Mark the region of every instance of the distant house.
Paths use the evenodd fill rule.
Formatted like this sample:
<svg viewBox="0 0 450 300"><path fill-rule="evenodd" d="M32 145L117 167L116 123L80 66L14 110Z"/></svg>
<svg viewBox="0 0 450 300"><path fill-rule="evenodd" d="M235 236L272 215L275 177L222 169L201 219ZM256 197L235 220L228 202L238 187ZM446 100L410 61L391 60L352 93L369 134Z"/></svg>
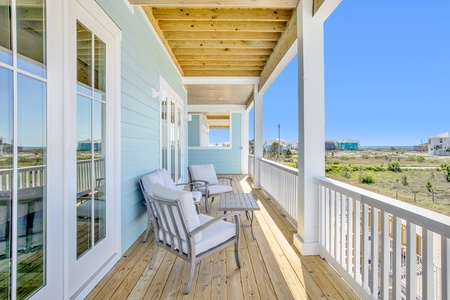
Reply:
<svg viewBox="0 0 450 300"><path fill-rule="evenodd" d="M92 149L92 143L90 139L86 139L78 142L77 151L91 151ZM94 151L98 151L100 148L100 144L102 144L98 141L94 141Z"/></svg>
<svg viewBox="0 0 450 300"><path fill-rule="evenodd" d="M450 132L446 132L441 134L429 137L428 148L428 154L431 155L446 156L450 155Z"/></svg>
<svg viewBox="0 0 450 300"><path fill-rule="evenodd" d="M271 145L275 142L278 142L280 146L282 151L287 150L289 145L286 141L282 140L283 139L278 140L278 138L274 140L267 140L265 141L263 146L266 151L270 151L270 149Z"/></svg>
<svg viewBox="0 0 450 300"><path fill-rule="evenodd" d="M298 150L298 141L295 141L291 142L289 146L291 150L292 149Z"/></svg>
<svg viewBox="0 0 450 300"><path fill-rule="evenodd" d="M415 145L413 146L413 150L416 151L423 152L427 151L428 147L428 143L421 143L423 144Z"/></svg>
<svg viewBox="0 0 450 300"><path fill-rule="evenodd" d="M345 139L337 140L336 143L338 149L343 150L358 150L359 148L360 141L358 140L352 140L348 138Z"/></svg>
<svg viewBox="0 0 450 300"><path fill-rule="evenodd" d="M334 150L338 149L336 141L328 140L326 141L325 142L325 150L328 151Z"/></svg>

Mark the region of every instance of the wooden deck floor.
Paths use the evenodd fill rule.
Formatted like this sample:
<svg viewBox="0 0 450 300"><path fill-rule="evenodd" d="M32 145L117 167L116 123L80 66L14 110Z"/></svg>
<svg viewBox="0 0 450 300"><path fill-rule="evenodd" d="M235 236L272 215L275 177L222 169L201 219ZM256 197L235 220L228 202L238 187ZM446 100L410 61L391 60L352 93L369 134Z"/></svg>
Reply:
<svg viewBox="0 0 450 300"><path fill-rule="evenodd" d="M242 228L243 234L240 245L241 269L236 268L233 245L200 261L197 265L190 293L184 296L183 292L187 276L187 263L171 254L161 249L154 269L147 270L153 249L152 232L145 244L139 238L115 266L90 294L86 299L234 299L359 299L356 295L330 266L326 261L317 256L302 257L292 245L295 229L279 211L274 204L259 190L251 190L251 179L244 175L232 175L234 179L234 192L253 192L261 209L255 213L254 231L255 239L252 238L250 228ZM212 215L217 213L217 199L213 203ZM242 213L241 218L243 223L248 222Z"/></svg>

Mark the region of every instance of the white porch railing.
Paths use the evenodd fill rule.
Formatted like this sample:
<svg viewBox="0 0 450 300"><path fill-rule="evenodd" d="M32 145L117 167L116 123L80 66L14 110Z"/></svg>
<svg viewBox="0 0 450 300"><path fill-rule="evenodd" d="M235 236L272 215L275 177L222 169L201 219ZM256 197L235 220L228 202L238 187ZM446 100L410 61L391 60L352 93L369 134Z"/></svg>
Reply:
<svg viewBox="0 0 450 300"><path fill-rule="evenodd" d="M297 223L297 211L298 203L297 199L298 185L298 170L266 159L261 159L260 164L260 184L263 189L279 204L288 215L295 226Z"/></svg>
<svg viewBox="0 0 450 300"><path fill-rule="evenodd" d="M24 167L18 169L18 189L45 186L45 165L32 167ZM77 174L78 178L77 183L77 193L84 192L82 191L90 190L92 181L91 173L92 164L91 160L77 161ZM12 169L4 169L0 171L0 191L6 191L10 190L12 179ZM95 178L98 180L104 176L104 159L96 159L94 162Z"/></svg>
<svg viewBox="0 0 450 300"><path fill-rule="evenodd" d="M331 264L359 295L363 299L404 299L450 299L450 218L406 203L333 180L323 178L317 180L319 192L320 235L321 255ZM376 268L372 266L376 261Z"/></svg>

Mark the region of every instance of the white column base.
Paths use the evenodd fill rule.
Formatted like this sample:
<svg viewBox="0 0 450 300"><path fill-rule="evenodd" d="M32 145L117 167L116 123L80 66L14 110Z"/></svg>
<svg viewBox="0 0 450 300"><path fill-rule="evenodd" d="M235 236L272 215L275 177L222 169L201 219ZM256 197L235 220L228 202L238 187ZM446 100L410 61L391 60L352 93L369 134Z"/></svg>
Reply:
<svg viewBox="0 0 450 300"><path fill-rule="evenodd" d="M294 247L299 251L301 255L306 256L319 255L320 245L319 243L305 243L299 234L294 234L293 243Z"/></svg>

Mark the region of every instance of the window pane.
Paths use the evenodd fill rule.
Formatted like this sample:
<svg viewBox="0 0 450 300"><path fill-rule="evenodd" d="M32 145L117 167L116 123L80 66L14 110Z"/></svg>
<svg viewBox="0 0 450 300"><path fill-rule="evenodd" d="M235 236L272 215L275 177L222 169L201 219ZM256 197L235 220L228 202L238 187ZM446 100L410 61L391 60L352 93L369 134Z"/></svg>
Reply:
<svg viewBox="0 0 450 300"><path fill-rule="evenodd" d="M94 145L94 157L95 187L93 191L94 197L94 223L95 233L94 242L97 243L106 237L106 194L105 153L105 148L106 128L105 124L106 120L106 104L96 101L94 103L94 126L93 130L94 138L93 137Z"/></svg>
<svg viewBox="0 0 450 300"><path fill-rule="evenodd" d="M22 299L27 297L45 284L45 266L44 268L46 246L45 241L45 219L46 195L45 191L46 179L46 150L47 144L46 129L46 84L38 80L18 74L18 98L17 119L18 127L17 131L18 137L17 145L18 157L18 187L17 243L17 256L18 260L17 271L17 298ZM33 273L33 278L28 277L29 273Z"/></svg>
<svg viewBox="0 0 450 300"><path fill-rule="evenodd" d="M11 279L11 226L8 225L11 223L11 207L12 199L11 192L12 188L13 148L11 147L13 139L13 91L12 72L0 67L0 101L0 135L0 274L3 274L0 278L0 299L6 299L10 298Z"/></svg>
<svg viewBox="0 0 450 300"><path fill-rule="evenodd" d="M182 134L181 135L182 123L182 112L180 108L177 109L178 113L177 132L177 152L178 174L178 179L181 179L182 177L182 161L181 152L182 154L181 148L182 146L181 142L181 138Z"/></svg>
<svg viewBox="0 0 450 300"><path fill-rule="evenodd" d="M170 136L171 142L170 140L171 150L170 156L171 164L171 176L174 181L176 181L175 174L175 124L175 104L171 102L171 111L170 116L171 114L170 121Z"/></svg>
<svg viewBox="0 0 450 300"><path fill-rule="evenodd" d="M27 71L39 76L46 77L46 17L45 0L34 0L30 6L30 0L16 0L17 14L17 41L18 63L19 68Z"/></svg>
<svg viewBox="0 0 450 300"><path fill-rule="evenodd" d="M162 168L168 169L166 168L168 167L167 160L167 132L168 134L167 125L167 103L168 102L164 101L161 104L161 140L162 146L161 144L162 160Z"/></svg>
<svg viewBox="0 0 450 300"><path fill-rule="evenodd" d="M96 35L94 39L95 55L94 60L95 64L94 73L94 78L95 98L103 100L106 100L105 94L106 90L105 84L106 82L106 46L104 42L100 40Z"/></svg>
<svg viewBox="0 0 450 300"><path fill-rule="evenodd" d="M79 95L77 98L77 197L76 201L77 209L77 257L79 257L89 249L92 247L91 238L92 202L92 145L93 145L91 136L92 104L90 99Z"/></svg>
<svg viewBox="0 0 450 300"><path fill-rule="evenodd" d="M91 87L92 87L91 71L92 65L92 32L82 25L81 23L77 22L77 79L78 83L77 88L78 91L87 95L92 95Z"/></svg>
<svg viewBox="0 0 450 300"><path fill-rule="evenodd" d="M10 1L4 1L7 2L3 5L0 5L0 61L7 64L12 65L12 54L11 25L11 8Z"/></svg>

